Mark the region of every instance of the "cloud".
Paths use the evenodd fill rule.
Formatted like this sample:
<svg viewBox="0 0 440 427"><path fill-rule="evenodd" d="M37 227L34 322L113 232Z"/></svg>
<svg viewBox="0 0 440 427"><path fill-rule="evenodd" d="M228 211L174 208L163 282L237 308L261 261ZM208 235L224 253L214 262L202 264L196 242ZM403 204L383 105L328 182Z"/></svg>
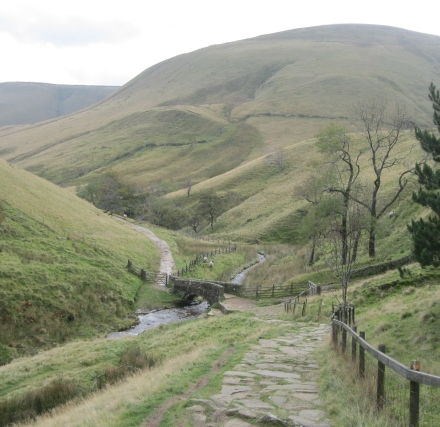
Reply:
<svg viewBox="0 0 440 427"><path fill-rule="evenodd" d="M0 19L0 32L9 34L18 41L28 43L47 43L57 47L84 46L99 43L115 43L122 42L135 37L139 34L137 28L125 22L116 20L103 22L94 21L81 17L54 17L44 16L37 19L19 20L15 18L2 16Z"/></svg>

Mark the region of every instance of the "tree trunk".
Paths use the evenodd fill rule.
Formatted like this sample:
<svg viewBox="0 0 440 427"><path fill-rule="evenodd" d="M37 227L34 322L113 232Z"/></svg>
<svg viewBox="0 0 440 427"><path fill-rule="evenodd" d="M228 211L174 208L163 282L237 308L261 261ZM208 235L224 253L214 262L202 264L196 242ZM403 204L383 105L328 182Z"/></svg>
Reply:
<svg viewBox="0 0 440 427"><path fill-rule="evenodd" d="M308 265L311 266L314 264L315 258L315 254L316 240L317 239L313 238L312 247L310 256L309 260Z"/></svg>
<svg viewBox="0 0 440 427"><path fill-rule="evenodd" d="M341 236L342 246L341 261L342 265L346 265L347 259L348 248L347 239L347 220L349 205L349 196L346 194L344 194L343 207L342 219L341 224Z"/></svg>
<svg viewBox="0 0 440 427"><path fill-rule="evenodd" d="M348 286L347 276L346 278L344 274L341 281L342 289L342 295L343 305L345 306L347 303L347 284Z"/></svg>
<svg viewBox="0 0 440 427"><path fill-rule="evenodd" d="M354 263L356 261L357 257L357 253L360 239L361 235L361 232L357 232L355 240L353 245L352 256L352 263Z"/></svg>
<svg viewBox="0 0 440 427"><path fill-rule="evenodd" d="M370 259L375 257L375 250L376 232L376 228L375 221L372 217L370 224L369 232L368 251Z"/></svg>
<svg viewBox="0 0 440 427"><path fill-rule="evenodd" d="M380 180L378 177L375 182L372 196L370 212L371 218L370 216L369 238L368 247L369 257L374 259L375 255L376 232L377 210L377 196L380 186Z"/></svg>

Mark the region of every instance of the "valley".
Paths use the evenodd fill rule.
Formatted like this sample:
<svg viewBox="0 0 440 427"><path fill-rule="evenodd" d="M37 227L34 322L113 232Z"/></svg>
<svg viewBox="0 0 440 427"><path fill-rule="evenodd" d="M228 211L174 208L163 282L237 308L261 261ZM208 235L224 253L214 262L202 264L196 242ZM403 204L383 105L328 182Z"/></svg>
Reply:
<svg viewBox="0 0 440 427"><path fill-rule="evenodd" d="M95 103L61 117L45 117L36 123L0 123L0 425L65 426L240 426L267 425L304 426L409 426L409 382L386 366L384 401L376 403L377 361L367 349L366 375L361 375L361 344L352 358L353 340L333 323L335 318L363 333L374 348L386 344L386 354L408 367L414 361L434 377L440 376L440 310L438 246L438 142L440 94L431 81L440 85L440 37L385 26L343 24L297 29L209 47L177 56L151 67ZM440 424L439 387L420 385L420 427ZM347 307L356 309L356 320L338 317ZM215 289L215 299L199 290Z"/></svg>

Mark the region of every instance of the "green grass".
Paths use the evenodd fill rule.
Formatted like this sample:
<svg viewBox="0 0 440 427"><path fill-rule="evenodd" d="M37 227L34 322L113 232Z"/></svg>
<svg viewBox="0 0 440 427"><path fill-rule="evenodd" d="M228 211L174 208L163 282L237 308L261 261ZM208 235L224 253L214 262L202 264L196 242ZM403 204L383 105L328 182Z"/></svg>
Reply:
<svg viewBox="0 0 440 427"><path fill-rule="evenodd" d="M0 162L0 178L2 185L0 196L6 219L0 226L0 293L1 297L0 356L3 363L20 354L27 354L79 337L91 337L132 324L136 297L140 293L146 306L158 307L164 292L155 291L124 269L128 258L154 271L158 261L158 256L152 243L144 237L99 211L87 203L66 191L30 174Z"/></svg>
<svg viewBox="0 0 440 427"><path fill-rule="evenodd" d="M217 249L225 249L235 244L229 241L221 240L198 239L189 235L148 224L148 227L156 234L167 242L171 249L176 263L176 269L181 270L197 256L207 254L209 259L213 261L214 265L212 269L205 264L201 264L197 266L192 270L184 275L187 277L225 281L228 281L232 275L239 272L243 266L247 265L255 260L258 247L254 245L238 244L236 251L227 254L208 255Z"/></svg>
<svg viewBox="0 0 440 427"><path fill-rule="evenodd" d="M440 376L440 365L438 359L440 340L439 330L440 322L440 294L438 283L440 272L436 269L422 269L415 264L407 268L412 274L402 279L395 270L373 278L354 281L349 289L348 298L356 307L356 323L358 331L365 331L367 341L375 347L385 343L387 354L409 367L410 360L420 360L422 371ZM329 346L319 356L321 371L321 392L328 413L335 425L348 426L354 425L371 426L404 425L408 414L409 383L390 370L386 369L386 393L391 402L382 414L378 414L375 408L375 391L374 374L377 369L377 361L366 354L367 381L359 381L356 375L357 367L351 364L349 350L345 359ZM305 316L301 316L301 306L297 307L296 314L288 313L280 313L279 317L284 320L294 320L304 322L314 322L318 320L318 309L321 304L321 321L329 318L332 303L337 303L337 296L340 300L340 291L336 290L319 296L309 297ZM422 385L421 410L421 425L438 425L438 390ZM348 349L352 347L348 338Z"/></svg>
<svg viewBox="0 0 440 427"><path fill-rule="evenodd" d="M219 217L213 234L254 243L262 241L296 243L295 214L305 205L294 190L319 168L320 159L313 146L313 136L328 123L338 121L355 131L359 129L353 107L360 99L381 98L402 104L413 121L422 125L430 125L431 105L426 98L427 87L436 72L428 58L438 58L438 38L397 29L374 26L337 25L297 30L208 48L171 59L142 73L108 100L92 108L69 117L23 129L10 130L2 136L0 151L6 158L64 185L83 184L97 174L112 170L142 192L158 191L176 199L185 209L195 206L200 190L238 193L239 203ZM269 163L273 150L281 150L286 156L286 169L281 171ZM391 236L379 257L407 246L407 242ZM185 198L185 182L190 177L194 183L193 196ZM410 164L419 157L416 149L410 156L402 155ZM403 149L407 151L410 141L405 141ZM384 179L384 184L391 187L391 180Z"/></svg>
<svg viewBox="0 0 440 427"><path fill-rule="evenodd" d="M148 331L136 337L117 340L107 340L103 339L70 343L36 355L14 361L6 367L0 367L0 400L9 397L17 397L50 383L59 377L61 372L65 382L73 381L85 396L96 389L96 378L105 371L117 366L123 354L134 345L151 359L158 361L157 367L150 368L152 374L163 366L181 356L183 360L194 351L194 342L197 342L197 357L178 371L169 371L166 379L160 385L158 392L137 396L137 403L117 405L112 409L116 414L116 421L110 425L127 425L135 419L148 416L160 403L170 397L183 393L191 383L195 383L200 376L206 374L213 362L226 349L239 343L237 350L238 354L257 339L268 334L281 333L284 329L278 325L266 325L246 314L234 314L223 317L202 319L163 326ZM218 379L209 387L218 387ZM125 396L120 396L123 402Z"/></svg>

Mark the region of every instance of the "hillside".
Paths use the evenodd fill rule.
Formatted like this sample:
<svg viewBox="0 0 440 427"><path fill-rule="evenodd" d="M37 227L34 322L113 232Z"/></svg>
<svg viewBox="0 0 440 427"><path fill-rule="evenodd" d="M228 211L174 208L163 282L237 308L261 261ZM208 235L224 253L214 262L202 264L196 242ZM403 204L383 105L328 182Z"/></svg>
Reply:
<svg viewBox="0 0 440 427"><path fill-rule="evenodd" d="M126 272L125 267L128 257L139 265L154 269L158 261L158 256L152 244L144 237L96 209L90 204L53 184L31 174L0 161L0 204L4 220L0 224L0 364L19 354L33 353L37 348L46 347L78 337L86 337L98 335L117 329L129 323L135 300L142 282L134 276Z"/></svg>
<svg viewBox="0 0 440 427"><path fill-rule="evenodd" d="M153 193L187 209L196 204L199 189L231 194L233 200L213 231L253 240L271 238L291 218L293 201L297 209L302 203L291 196L296 186L304 181L322 159L316 156L312 137L326 124L338 122L355 131L360 128L352 107L360 101L387 99L390 104L397 103L404 107L410 119L422 126L430 126L431 110L425 94L430 82L440 80L440 37L427 35L390 27L363 25L333 25L293 30L210 47L169 59L146 70L104 101L78 113L26 128L5 130L0 137L0 154L9 161L64 186L81 186L110 171L141 195ZM287 169L281 172L271 161L279 152L286 156ZM194 188L194 200L184 200L188 180ZM408 144L401 149L407 152Z"/></svg>
<svg viewBox="0 0 440 427"><path fill-rule="evenodd" d="M116 91L118 87L112 86L57 85L57 84L17 82L7 82L5 83L0 83L0 126L30 124L70 114L83 109L104 99Z"/></svg>

